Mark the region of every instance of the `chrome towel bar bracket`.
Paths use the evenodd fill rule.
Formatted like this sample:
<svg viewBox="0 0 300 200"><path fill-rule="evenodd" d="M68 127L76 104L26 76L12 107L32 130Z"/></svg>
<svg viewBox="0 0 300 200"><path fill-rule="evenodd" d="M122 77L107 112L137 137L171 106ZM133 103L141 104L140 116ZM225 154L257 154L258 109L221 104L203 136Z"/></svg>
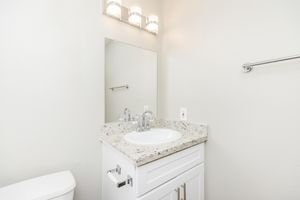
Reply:
<svg viewBox="0 0 300 200"><path fill-rule="evenodd" d="M296 59L300 59L300 55L293 55L295 56L284 57L276 59L267 60L259 62L247 63L242 66L243 68L243 72L247 73L252 71L255 66L263 65L268 64L279 62L291 60Z"/></svg>

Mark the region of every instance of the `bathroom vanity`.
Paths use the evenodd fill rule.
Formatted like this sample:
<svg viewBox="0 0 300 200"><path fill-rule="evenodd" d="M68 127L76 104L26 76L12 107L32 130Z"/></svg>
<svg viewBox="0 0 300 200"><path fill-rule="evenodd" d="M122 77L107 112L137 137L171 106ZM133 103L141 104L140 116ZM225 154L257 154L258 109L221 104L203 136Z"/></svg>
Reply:
<svg viewBox="0 0 300 200"><path fill-rule="evenodd" d="M204 200L204 143L207 139L207 127L204 125L198 125L180 121L155 120L152 124L150 131L142 132L136 132L137 124L133 122L111 123L104 125L101 134L103 160L102 173L102 200ZM144 142L143 138L147 138L148 143ZM161 132L155 136L156 130ZM140 138L138 134L144 134Z"/></svg>
<svg viewBox="0 0 300 200"><path fill-rule="evenodd" d="M207 127L182 121L171 121L154 119L157 112L157 53L143 48L106 38L105 43L105 119L106 123L101 130L102 152L102 200L204 200L204 143L207 139Z"/></svg>

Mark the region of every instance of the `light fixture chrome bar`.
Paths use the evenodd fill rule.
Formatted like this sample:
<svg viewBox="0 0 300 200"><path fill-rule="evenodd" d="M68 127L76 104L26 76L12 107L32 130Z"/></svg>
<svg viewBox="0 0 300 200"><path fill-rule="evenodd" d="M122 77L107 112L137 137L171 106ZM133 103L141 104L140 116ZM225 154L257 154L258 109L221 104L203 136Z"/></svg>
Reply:
<svg viewBox="0 0 300 200"><path fill-rule="evenodd" d="M117 89L123 89L124 88L129 89L129 85L125 85L121 86L113 87L109 88L110 89L113 91Z"/></svg>
<svg viewBox="0 0 300 200"><path fill-rule="evenodd" d="M286 61L296 59L300 59L300 55L293 55L295 56L284 57L276 59L267 60L259 62L247 63L243 65L243 71L246 73L252 71L255 66L263 65L268 64L284 61Z"/></svg>
<svg viewBox="0 0 300 200"><path fill-rule="evenodd" d="M103 14L104 15L111 18L119 21L126 24L143 31L147 31L146 32L155 36L159 35L158 34L154 32L152 32L146 29L147 22L146 22L147 17L141 14L142 22L141 26L139 26L132 24L128 21L129 13L129 8L126 7L121 5L120 8L121 6L122 11L121 18L120 18L110 15L106 12L107 5L108 4L104 3L104 7Z"/></svg>

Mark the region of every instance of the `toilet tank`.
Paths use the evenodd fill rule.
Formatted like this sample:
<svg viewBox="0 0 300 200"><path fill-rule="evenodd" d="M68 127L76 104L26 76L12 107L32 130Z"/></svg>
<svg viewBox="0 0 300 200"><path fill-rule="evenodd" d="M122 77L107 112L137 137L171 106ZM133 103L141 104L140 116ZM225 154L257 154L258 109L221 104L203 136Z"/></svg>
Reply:
<svg viewBox="0 0 300 200"><path fill-rule="evenodd" d="M0 200L59 200L73 200L74 191L76 184L73 176L70 171L64 171L39 177L27 180L14 184L1 188L0 189Z"/></svg>

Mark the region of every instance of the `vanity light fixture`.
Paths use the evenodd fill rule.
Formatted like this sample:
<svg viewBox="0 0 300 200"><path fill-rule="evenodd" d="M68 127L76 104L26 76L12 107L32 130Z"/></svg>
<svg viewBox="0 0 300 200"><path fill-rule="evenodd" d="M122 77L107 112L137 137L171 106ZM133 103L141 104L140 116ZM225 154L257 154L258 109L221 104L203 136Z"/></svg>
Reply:
<svg viewBox="0 0 300 200"><path fill-rule="evenodd" d="M103 13L105 15L113 18L116 19L121 22L130 25L139 29L145 31L154 35L158 35L158 16L154 15L151 15L147 17L143 15L142 14L142 8L137 6L133 6L129 8L122 5L122 0L103 0L104 4L104 8Z"/></svg>
<svg viewBox="0 0 300 200"><path fill-rule="evenodd" d="M158 32L158 16L154 15L151 15L147 17L146 22L146 29L150 32L157 34Z"/></svg>
<svg viewBox="0 0 300 200"><path fill-rule="evenodd" d="M139 27L141 27L142 23L142 10L141 8L137 6L134 6L129 8L129 11L128 16L129 14L128 21L129 23Z"/></svg>
<svg viewBox="0 0 300 200"><path fill-rule="evenodd" d="M122 13L122 8L121 3L122 5L122 0L107 0L106 5L106 12L107 14L116 18L117 18L121 19Z"/></svg>

